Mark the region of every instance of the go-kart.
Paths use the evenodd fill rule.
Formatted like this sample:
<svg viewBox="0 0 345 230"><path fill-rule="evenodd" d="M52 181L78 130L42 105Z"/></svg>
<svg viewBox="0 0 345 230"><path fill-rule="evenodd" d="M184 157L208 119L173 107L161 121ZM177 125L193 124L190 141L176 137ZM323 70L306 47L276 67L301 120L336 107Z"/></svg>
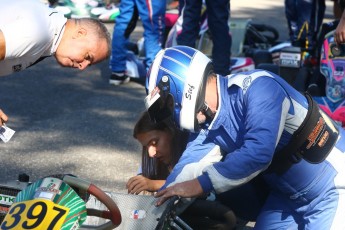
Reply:
<svg viewBox="0 0 345 230"><path fill-rule="evenodd" d="M317 40L317 45L313 49L309 49L303 45L293 44L288 41L280 43L266 50L259 50L255 53L253 58L257 68L268 70L281 76L295 88L299 91L303 92L307 91L314 96L325 96L325 79L320 73L320 68L321 48L326 34L335 29L338 22L334 20L334 22L322 24Z"/></svg>
<svg viewBox="0 0 345 230"><path fill-rule="evenodd" d="M95 229L104 230L117 229L132 230L155 229L159 230L168 229L183 229L188 230L192 228L176 215L176 210L179 199L175 197L159 207L154 206L155 200L154 196L125 194L110 192L105 192L96 186L89 182L71 175L62 174L45 177L33 183L28 181L28 176L24 175L19 176L18 180L0 184L0 229L8 230L13 229L34 229L38 230L73 229Z"/></svg>
<svg viewBox="0 0 345 230"><path fill-rule="evenodd" d="M99 188L91 183L71 175L64 175L60 178L53 176L45 177L33 183L28 183L27 187L23 188L16 194L15 199L8 200L10 205L7 211L2 206L2 212L6 214L1 224L0 228L5 230L14 229L45 229L49 230L60 229L112 229L120 225L122 220L120 211L114 201L104 192ZM89 194L93 196L103 204L108 210L102 210L86 208L86 203L76 191L80 194ZM88 216L95 216L110 220L101 225L95 226L82 225ZM11 189L7 186L1 186L1 194ZM2 197L6 196L4 193Z"/></svg>
<svg viewBox="0 0 345 230"><path fill-rule="evenodd" d="M223 226L223 229L228 229L236 223L237 229L247 229L245 221L238 222L229 208L214 201L203 200L183 200L176 196L170 199L159 207L155 206L156 199L150 195L140 195L124 194L113 192L106 192L89 182L69 174L54 175L42 178L33 183L29 182L29 177L25 174L20 176L18 180L0 184L0 229L32 229L36 230L57 229L99 229L106 230L110 229L133 230L167 230L174 229L178 230L207 229L216 226Z"/></svg>
<svg viewBox="0 0 345 230"><path fill-rule="evenodd" d="M62 12L66 18L86 18L84 17L96 18L103 22L114 22L115 18L120 14L118 4L113 3L107 4L102 0L48 0L49 4L49 7L54 8L58 11Z"/></svg>

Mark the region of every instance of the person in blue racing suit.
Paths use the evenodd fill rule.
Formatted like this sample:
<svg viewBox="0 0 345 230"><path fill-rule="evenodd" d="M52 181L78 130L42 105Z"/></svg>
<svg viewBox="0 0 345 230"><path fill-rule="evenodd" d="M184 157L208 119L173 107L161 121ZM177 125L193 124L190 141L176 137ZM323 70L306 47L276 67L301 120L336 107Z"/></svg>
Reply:
<svg viewBox="0 0 345 230"><path fill-rule="evenodd" d="M112 40L112 48L109 66L112 72L109 81L110 84L118 85L129 82L130 78L126 73L126 64L127 48L126 44L128 43L130 35L135 28L139 15L143 25L144 31L144 43L146 59L144 63L146 67L150 66L156 54L161 50L163 41L165 25L165 20L166 0L121 0L120 7L120 15L116 18L116 22L114 28Z"/></svg>
<svg viewBox="0 0 345 230"><path fill-rule="evenodd" d="M165 184L156 195L158 206L174 195L188 198L201 196L212 191L218 194L222 194L250 181L261 173L271 190L269 195L256 220L255 229L345 229L345 147L344 130L338 126L322 111L308 94L303 95L277 75L263 70L257 70L224 76L214 74L212 62L201 52L189 47L177 46L160 51L157 55L147 75L147 90L149 94L145 99L145 104L152 120L157 121L171 117L179 128L199 133L197 137L188 144L187 148L169 176ZM224 160L205 167L203 174L194 179L186 181L180 180L185 168L194 162L202 160L202 156L193 156L193 152L206 152L218 145L224 152Z"/></svg>
<svg viewBox="0 0 345 230"><path fill-rule="evenodd" d="M215 62L214 68L216 73L226 75L230 73L231 65L230 58L231 60L231 51L232 39L229 28L228 23L230 15L230 0L206 0L205 2L207 10L207 16L208 26L211 33L213 42L212 53L212 58ZM177 44L187 46L194 47L198 38L200 30L200 23L203 0L189 0L186 1L182 10L182 16L183 20L181 33L177 37Z"/></svg>
<svg viewBox="0 0 345 230"><path fill-rule="evenodd" d="M316 44L317 36L318 32L323 20L326 7L325 0L285 0L285 13L288 25L290 39L293 45L305 48L309 51L313 50L313 49Z"/></svg>

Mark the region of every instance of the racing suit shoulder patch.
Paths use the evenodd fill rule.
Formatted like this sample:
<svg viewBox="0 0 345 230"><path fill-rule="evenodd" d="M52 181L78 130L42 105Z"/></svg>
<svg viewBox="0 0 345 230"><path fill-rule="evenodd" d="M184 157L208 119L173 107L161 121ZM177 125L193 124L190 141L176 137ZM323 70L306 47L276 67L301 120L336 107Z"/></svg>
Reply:
<svg viewBox="0 0 345 230"><path fill-rule="evenodd" d="M228 76L228 87L231 87L232 85L236 85L242 89L245 94L246 91L253 81L260 77L269 77L274 78L273 75L272 75L266 71L261 70L259 71L255 70L257 71L251 71L244 74L245 73L233 74Z"/></svg>

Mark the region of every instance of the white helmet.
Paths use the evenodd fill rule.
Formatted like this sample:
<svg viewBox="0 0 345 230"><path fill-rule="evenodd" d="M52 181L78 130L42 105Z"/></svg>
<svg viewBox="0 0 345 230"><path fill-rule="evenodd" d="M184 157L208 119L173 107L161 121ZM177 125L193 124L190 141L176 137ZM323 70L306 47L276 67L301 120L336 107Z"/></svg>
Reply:
<svg viewBox="0 0 345 230"><path fill-rule="evenodd" d="M205 90L207 78L213 71L213 66L211 61L206 55L195 49L185 46L175 46L160 51L156 56L147 74L146 83L146 89L149 94L145 99L145 104L152 120L157 121L172 117L176 126L182 129L197 132L200 128L196 117L197 113L205 108Z"/></svg>

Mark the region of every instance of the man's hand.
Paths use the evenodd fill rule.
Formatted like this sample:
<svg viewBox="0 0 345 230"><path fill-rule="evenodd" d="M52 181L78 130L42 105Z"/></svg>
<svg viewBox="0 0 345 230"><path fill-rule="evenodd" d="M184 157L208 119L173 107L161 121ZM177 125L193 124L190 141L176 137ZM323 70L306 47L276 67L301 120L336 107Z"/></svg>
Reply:
<svg viewBox="0 0 345 230"><path fill-rule="evenodd" d="M334 41L338 44L345 43L345 9L344 11L337 27L334 35Z"/></svg>
<svg viewBox="0 0 345 230"><path fill-rule="evenodd" d="M171 197L176 195L180 197L189 198L198 197L203 195L203 191L201 186L198 180L196 179L192 179L194 180L187 181L180 183L178 183L163 190L156 193L154 197L159 198L157 202L156 201L156 206L160 206L162 204Z"/></svg>
<svg viewBox="0 0 345 230"><path fill-rule="evenodd" d="M8 121L8 118L6 114L0 109L0 126L1 126L6 122Z"/></svg>
<svg viewBox="0 0 345 230"><path fill-rule="evenodd" d="M0 61L4 60L6 52L6 45L5 38L2 31L0 29Z"/></svg>

